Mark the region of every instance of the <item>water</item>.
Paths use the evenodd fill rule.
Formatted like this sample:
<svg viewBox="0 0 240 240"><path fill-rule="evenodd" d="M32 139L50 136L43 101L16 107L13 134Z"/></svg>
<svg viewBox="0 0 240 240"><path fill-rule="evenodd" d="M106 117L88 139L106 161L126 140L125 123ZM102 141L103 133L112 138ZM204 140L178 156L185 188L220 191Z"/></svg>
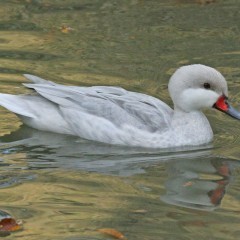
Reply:
<svg viewBox="0 0 240 240"><path fill-rule="evenodd" d="M215 141L205 147L157 150L112 146L88 141L73 137L36 131L22 126L16 116L1 107L0 112L0 209L14 217L23 221L23 230L7 236L8 239L52 239L77 240L111 239L97 231L102 228L112 228L121 232L129 239L153 240L160 239L239 239L239 228L240 190L239 164L240 126L238 122L219 112L212 110L205 111L215 131ZM170 76L176 68L184 64L199 63L210 65L220 70L228 80L230 100L235 107L240 101L239 85L240 68L238 63L240 59L239 42L240 33L239 24L240 18L239 11L240 3L235 0L217 0L209 4L201 4L197 1L164 0L158 1L128 0L124 1L106 0L79 1L75 0L62 1L54 0L12 0L0 2L0 92L20 94L29 92L21 84L24 80L22 73L35 74L61 83L87 86L96 85L117 85L132 90L146 93L160 98L171 104L167 91L167 83Z"/></svg>

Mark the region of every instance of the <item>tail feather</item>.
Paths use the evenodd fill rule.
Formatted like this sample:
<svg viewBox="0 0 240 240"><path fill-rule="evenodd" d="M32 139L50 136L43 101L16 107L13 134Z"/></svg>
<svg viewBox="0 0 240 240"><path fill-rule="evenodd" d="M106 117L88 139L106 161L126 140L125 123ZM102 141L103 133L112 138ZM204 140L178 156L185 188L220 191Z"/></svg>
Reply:
<svg viewBox="0 0 240 240"><path fill-rule="evenodd" d="M24 74L25 77L29 80L33 82L33 83L40 84L53 85L51 86L57 85L57 84L51 81L43 79L39 77L32 75L28 74Z"/></svg>
<svg viewBox="0 0 240 240"><path fill-rule="evenodd" d="M28 102L23 99L27 97L25 96L18 96L7 94L0 94L0 106L2 106L7 109L15 113L16 114L26 117L34 118L35 116L34 114L30 112L28 106Z"/></svg>

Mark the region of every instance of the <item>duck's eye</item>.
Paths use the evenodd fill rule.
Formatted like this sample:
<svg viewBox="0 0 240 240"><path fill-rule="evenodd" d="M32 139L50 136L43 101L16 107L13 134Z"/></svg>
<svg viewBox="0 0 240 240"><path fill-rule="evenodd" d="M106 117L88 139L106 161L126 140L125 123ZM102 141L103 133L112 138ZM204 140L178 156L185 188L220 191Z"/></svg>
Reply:
<svg viewBox="0 0 240 240"><path fill-rule="evenodd" d="M209 83L204 83L203 87L206 89L210 89L211 87Z"/></svg>

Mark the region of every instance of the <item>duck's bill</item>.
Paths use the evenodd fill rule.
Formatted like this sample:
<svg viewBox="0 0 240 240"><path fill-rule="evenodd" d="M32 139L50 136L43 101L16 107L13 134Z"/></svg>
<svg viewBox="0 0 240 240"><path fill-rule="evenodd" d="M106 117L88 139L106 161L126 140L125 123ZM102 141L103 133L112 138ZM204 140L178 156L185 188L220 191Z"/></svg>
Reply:
<svg viewBox="0 0 240 240"><path fill-rule="evenodd" d="M227 101L227 97L223 96L221 96L213 106L215 108L227 114L236 119L239 119L240 121L240 112L231 106Z"/></svg>

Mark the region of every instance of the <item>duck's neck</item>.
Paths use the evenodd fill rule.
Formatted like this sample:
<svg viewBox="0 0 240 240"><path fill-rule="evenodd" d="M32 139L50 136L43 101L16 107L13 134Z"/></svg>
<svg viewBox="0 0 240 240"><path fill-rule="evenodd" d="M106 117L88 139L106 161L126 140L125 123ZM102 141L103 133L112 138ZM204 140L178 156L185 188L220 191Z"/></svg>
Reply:
<svg viewBox="0 0 240 240"><path fill-rule="evenodd" d="M176 134L176 136L181 136L181 137L186 143L191 145L194 144L194 145L203 144L211 141L213 137L213 133L210 125L209 122L206 117L202 112L198 111L190 112L188 113L178 109L176 109L175 108L171 126L173 130Z"/></svg>

